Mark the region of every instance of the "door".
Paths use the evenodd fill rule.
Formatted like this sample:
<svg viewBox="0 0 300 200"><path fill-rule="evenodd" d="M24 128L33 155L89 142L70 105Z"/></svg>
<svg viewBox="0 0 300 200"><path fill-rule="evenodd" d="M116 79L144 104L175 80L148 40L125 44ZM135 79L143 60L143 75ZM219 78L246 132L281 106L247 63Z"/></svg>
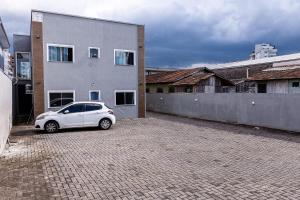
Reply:
<svg viewBox="0 0 300 200"><path fill-rule="evenodd" d="M101 117L102 108L101 104L89 103L91 104L86 104L84 116L84 126L98 126L99 121Z"/></svg>
<svg viewBox="0 0 300 200"><path fill-rule="evenodd" d="M59 120L62 127L63 128L79 127L83 127L84 125L84 104L74 104L70 106L69 106L61 111L60 112Z"/></svg>

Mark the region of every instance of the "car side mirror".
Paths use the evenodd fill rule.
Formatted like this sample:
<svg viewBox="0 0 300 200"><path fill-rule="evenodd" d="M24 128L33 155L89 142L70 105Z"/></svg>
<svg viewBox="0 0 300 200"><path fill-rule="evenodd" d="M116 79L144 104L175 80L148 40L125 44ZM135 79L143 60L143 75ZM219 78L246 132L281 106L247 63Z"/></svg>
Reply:
<svg viewBox="0 0 300 200"><path fill-rule="evenodd" d="M69 113L69 110L66 110L62 113L67 114Z"/></svg>

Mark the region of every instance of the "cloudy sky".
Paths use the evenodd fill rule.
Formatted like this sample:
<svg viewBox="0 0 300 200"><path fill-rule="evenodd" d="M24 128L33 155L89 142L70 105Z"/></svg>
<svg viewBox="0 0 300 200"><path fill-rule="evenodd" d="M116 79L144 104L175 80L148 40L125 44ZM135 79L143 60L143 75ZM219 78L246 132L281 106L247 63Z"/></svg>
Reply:
<svg viewBox="0 0 300 200"><path fill-rule="evenodd" d="M125 0L30 0L1 0L0 7L0 16L10 37L13 33L22 33L29 34L30 14L30 9L38 9L79 15L93 17L138 23L146 25L146 60L148 66L163 67L178 67L189 66L196 63L219 63L247 59L254 47L255 43L265 42L274 44L279 50L279 55L300 52L300 27L299 23L300 13L300 0Z"/></svg>

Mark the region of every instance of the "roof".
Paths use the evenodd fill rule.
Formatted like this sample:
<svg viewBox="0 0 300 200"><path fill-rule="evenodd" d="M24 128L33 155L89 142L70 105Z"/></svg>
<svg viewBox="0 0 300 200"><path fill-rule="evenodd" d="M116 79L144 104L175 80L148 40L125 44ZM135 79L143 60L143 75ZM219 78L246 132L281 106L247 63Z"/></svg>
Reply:
<svg viewBox="0 0 300 200"><path fill-rule="evenodd" d="M10 47L9 41L5 30L1 19L0 17L0 44L2 48L7 49Z"/></svg>
<svg viewBox="0 0 300 200"><path fill-rule="evenodd" d="M234 85L234 83L224 78L218 74L209 69L204 67L204 68L187 69L183 70L171 71L167 72L163 72L156 74L146 76L146 83L149 84L154 84L165 83L175 85L177 86L182 85L194 85L198 83L199 81L204 80L212 76L215 76L225 81L231 85Z"/></svg>
<svg viewBox="0 0 300 200"><path fill-rule="evenodd" d="M161 68L155 67L157 68L153 67L146 67L145 70L146 71L160 72L167 71L175 71L179 69L173 68Z"/></svg>
<svg viewBox="0 0 300 200"><path fill-rule="evenodd" d="M124 24L138 26L143 26L145 25L132 23L116 21L112 20L104 19L89 17L88 17L77 15L68 14L55 12L41 10L33 9L32 8L31 13L33 12L37 12L49 14L60 15L64 16L80 18L94 20L109 22L114 23Z"/></svg>
<svg viewBox="0 0 300 200"><path fill-rule="evenodd" d="M228 68L212 69L212 71L225 78L234 81L239 81L247 78L247 69L248 71L248 75L250 76L259 72L260 72L265 69L272 67L272 64L260 64L258 65L254 65L239 67Z"/></svg>
<svg viewBox="0 0 300 200"><path fill-rule="evenodd" d="M220 64L216 64L214 68L222 68L239 67L253 65L265 64L279 62L294 60L299 60L300 58L300 53L294 53L296 54L291 54L279 56L277 56L265 58L253 60L247 60L235 62L225 63Z"/></svg>
<svg viewBox="0 0 300 200"><path fill-rule="evenodd" d="M182 79L200 70L198 69L200 68L196 68L194 69L190 69L171 71L163 72L146 76L146 83L149 84L166 83L173 83Z"/></svg>
<svg viewBox="0 0 300 200"><path fill-rule="evenodd" d="M275 80L294 79L300 79L300 66L294 66L292 67L288 67L272 68L264 70L255 74L248 78L248 80L258 81L269 80Z"/></svg>
<svg viewBox="0 0 300 200"><path fill-rule="evenodd" d="M176 82L171 85L177 86L182 85L194 85L198 83L198 82L202 80L206 80L208 78L215 75L213 74L215 73L208 73L204 71L199 71L201 72L198 72Z"/></svg>

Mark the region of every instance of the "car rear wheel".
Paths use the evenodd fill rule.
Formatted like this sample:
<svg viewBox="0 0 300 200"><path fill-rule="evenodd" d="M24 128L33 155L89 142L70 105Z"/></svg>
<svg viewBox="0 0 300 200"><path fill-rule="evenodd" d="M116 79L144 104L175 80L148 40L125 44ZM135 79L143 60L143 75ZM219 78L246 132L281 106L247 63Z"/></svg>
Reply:
<svg viewBox="0 0 300 200"><path fill-rule="evenodd" d="M103 119L99 122L99 125L100 129L105 130L107 130L111 127L112 123L110 119L105 118Z"/></svg>
<svg viewBox="0 0 300 200"><path fill-rule="evenodd" d="M50 121L46 123L45 126L45 131L48 133L54 133L58 131L59 127L57 122L53 121Z"/></svg>

